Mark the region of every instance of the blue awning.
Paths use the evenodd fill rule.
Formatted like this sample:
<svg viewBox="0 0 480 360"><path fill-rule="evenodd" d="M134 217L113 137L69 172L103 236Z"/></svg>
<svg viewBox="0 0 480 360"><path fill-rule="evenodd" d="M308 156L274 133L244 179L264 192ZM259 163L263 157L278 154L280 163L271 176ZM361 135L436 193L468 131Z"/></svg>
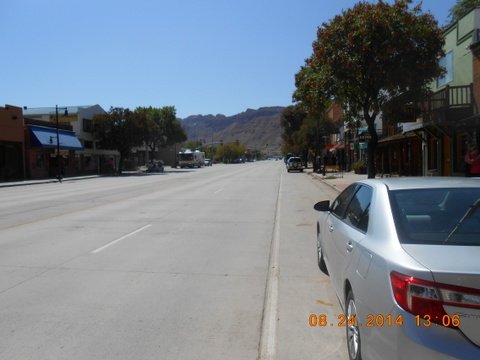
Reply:
<svg viewBox="0 0 480 360"><path fill-rule="evenodd" d="M30 143L32 147L52 148L53 149L57 147L57 128L52 128L32 125L28 125L30 136ZM75 132L61 129L59 129L58 134L59 141L59 145L60 149L77 150L82 150L83 146L82 145L76 136Z"/></svg>

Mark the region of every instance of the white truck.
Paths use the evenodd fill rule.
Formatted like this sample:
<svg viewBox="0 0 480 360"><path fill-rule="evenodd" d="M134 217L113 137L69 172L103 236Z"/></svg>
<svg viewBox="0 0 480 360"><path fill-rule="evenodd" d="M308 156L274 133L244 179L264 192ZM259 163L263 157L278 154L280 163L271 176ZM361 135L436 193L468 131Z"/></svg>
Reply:
<svg viewBox="0 0 480 360"><path fill-rule="evenodd" d="M197 150L193 151L192 151L188 149L187 150L179 152L178 155L178 164L180 168L184 168L187 167L192 168L197 167L199 168L204 166L205 157L205 153Z"/></svg>

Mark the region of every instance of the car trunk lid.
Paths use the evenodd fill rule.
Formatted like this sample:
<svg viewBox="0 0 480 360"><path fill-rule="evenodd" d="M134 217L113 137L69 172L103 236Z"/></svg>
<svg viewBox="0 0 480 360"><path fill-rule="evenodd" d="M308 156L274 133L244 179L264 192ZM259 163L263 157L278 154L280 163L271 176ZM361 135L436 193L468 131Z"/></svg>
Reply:
<svg viewBox="0 0 480 360"><path fill-rule="evenodd" d="M454 315L458 316L459 324L459 329L476 345L480 346L480 333L478 330L480 326L480 268L479 264L480 254L480 247L476 246L421 245L404 244L403 246L406 252L416 260L430 270L436 283L439 284L438 288L444 303L443 307L448 316L443 323L446 323L452 320Z"/></svg>

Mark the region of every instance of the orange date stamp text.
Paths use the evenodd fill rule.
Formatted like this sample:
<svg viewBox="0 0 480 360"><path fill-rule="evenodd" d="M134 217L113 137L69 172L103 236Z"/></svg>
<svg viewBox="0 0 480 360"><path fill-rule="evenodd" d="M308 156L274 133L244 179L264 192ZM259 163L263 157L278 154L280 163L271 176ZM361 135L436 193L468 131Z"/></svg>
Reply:
<svg viewBox="0 0 480 360"><path fill-rule="evenodd" d="M403 316L399 315L395 316L391 315L373 314L367 314L364 320L361 321L353 316L348 317L344 314L339 314L333 317L326 314L310 314L308 318L308 325L311 327L345 327L351 325L356 325L360 327L384 327L403 326Z"/></svg>
<svg viewBox="0 0 480 360"><path fill-rule="evenodd" d="M330 316L321 312L320 314L310 314L308 318L308 325L311 327L344 327L348 326L369 327L388 327L403 326L404 322L404 319L402 315L367 314L364 319L360 319L353 316L348 317L344 314L339 314L334 316ZM446 327L460 327L460 318L458 314L454 315L443 315L442 317L427 315L422 316L418 315L414 316L415 326L420 327L429 327L432 325L438 325Z"/></svg>

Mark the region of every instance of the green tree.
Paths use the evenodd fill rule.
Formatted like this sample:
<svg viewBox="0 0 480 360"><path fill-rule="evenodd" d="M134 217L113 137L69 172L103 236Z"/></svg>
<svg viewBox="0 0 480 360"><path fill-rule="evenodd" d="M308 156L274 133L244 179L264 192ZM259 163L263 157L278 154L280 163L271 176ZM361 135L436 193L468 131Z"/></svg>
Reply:
<svg viewBox="0 0 480 360"><path fill-rule="evenodd" d="M449 17L450 23L456 22L457 21L465 15L467 14L473 9L478 6L480 6L480 0L457 0L456 4L449 10Z"/></svg>
<svg viewBox="0 0 480 360"><path fill-rule="evenodd" d="M329 86L327 86L328 74L321 73L326 69L319 67L312 67L312 58L306 60L305 66L302 66L299 72L295 76L295 82L296 90L294 91L293 98L297 103L301 109L312 116L321 117L326 108L332 101L329 90Z"/></svg>
<svg viewBox="0 0 480 360"><path fill-rule="evenodd" d="M298 136L298 133L307 116L307 114L300 105L293 105L285 108L282 112L280 120L281 125L283 130L282 133L282 138L284 142L284 149L285 153L295 153L300 154L300 150L298 149L302 147L301 141Z"/></svg>
<svg viewBox="0 0 480 360"><path fill-rule="evenodd" d="M166 106L159 109L160 127L160 132L161 134L158 139L158 147L165 147L173 145L177 143L183 142L187 140L186 134L180 122L176 117L176 110L174 106Z"/></svg>
<svg viewBox="0 0 480 360"><path fill-rule="evenodd" d="M231 163L235 161L240 158L244 158L246 151L246 147L237 140L236 142L232 143L224 144L217 146L216 151L216 158L221 160L226 163Z"/></svg>
<svg viewBox="0 0 480 360"><path fill-rule="evenodd" d="M396 0L393 5L382 1L377 3L359 2L352 8L344 11L333 19L319 27L316 40L313 45L313 54L306 62L305 69L300 70L303 74L302 84L306 81L313 85L304 88L313 87L320 98L318 104L329 98L343 104L351 115L362 118L366 122L370 136L368 144L368 177L376 177L375 159L378 137L375 126L375 121L385 105L392 99L402 94L419 93L426 90L428 84L443 72L436 59L444 55L442 33L433 15L423 13L420 5L410 8L411 0Z"/></svg>
<svg viewBox="0 0 480 360"><path fill-rule="evenodd" d="M281 125L283 129L282 136L284 142L281 150L285 153L294 153L301 156L305 162L310 157L316 158L319 154L320 147L325 147L324 137L336 132L337 128L333 122L325 117L325 113L317 113L315 110L316 116L306 112L302 104L296 104L296 105L285 108L281 116ZM317 170L317 163L314 163L314 170Z"/></svg>
<svg viewBox="0 0 480 360"><path fill-rule="evenodd" d="M122 173L124 160L130 156L132 148L137 146L141 146L143 142L143 136L142 127L135 113L126 108L111 108L109 112L105 114L96 115L94 118L94 135L99 141L102 148L116 150L120 153L119 169L118 169L120 175Z"/></svg>
<svg viewBox="0 0 480 360"><path fill-rule="evenodd" d="M143 142L146 146L145 157L145 162L148 163L149 161L149 151L155 151L158 140L157 139L161 136L160 121L158 114L158 110L151 107L137 107L134 114L140 127L140 130Z"/></svg>
<svg viewBox="0 0 480 360"><path fill-rule="evenodd" d="M141 127L142 140L151 151L155 151L156 147L165 147L185 141L187 138L181 124L176 117L176 111L174 106L166 106L161 108L145 107L138 107L135 111L135 115ZM148 150L146 153L146 160L148 163Z"/></svg>
<svg viewBox="0 0 480 360"><path fill-rule="evenodd" d="M184 143L182 146L183 148L187 149L204 151L204 146L201 141L196 140L193 140L185 142Z"/></svg>

